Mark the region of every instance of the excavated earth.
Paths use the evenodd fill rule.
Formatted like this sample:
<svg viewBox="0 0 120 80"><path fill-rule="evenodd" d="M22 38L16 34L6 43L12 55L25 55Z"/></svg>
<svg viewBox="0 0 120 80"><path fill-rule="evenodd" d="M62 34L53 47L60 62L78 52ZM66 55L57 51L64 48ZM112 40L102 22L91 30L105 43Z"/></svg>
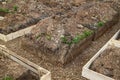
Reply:
<svg viewBox="0 0 120 80"><path fill-rule="evenodd" d="M47 17L55 15L61 15L67 12L71 11L72 7L72 5L81 4L85 2L85 0L81 0L76 2L77 1L71 0L72 1L65 0L61 1L49 0L44 1L46 0L20 0L19 2L16 0L8 0L4 1L5 0L1 1L0 2L0 33L4 34L8 34L12 32L14 32L21 29L28 27L35 24L39 21Z"/></svg>
<svg viewBox="0 0 120 80"><path fill-rule="evenodd" d="M88 41L92 41L92 37L89 39L87 39L88 37L92 35L93 34L84 33L88 36L83 39L78 40L80 39L76 36L81 35L85 32L83 31L89 31L89 29L97 29L101 27L103 27L103 29L106 29L106 27L111 28L111 23L116 22L117 24L118 18L118 13L112 8L111 8L110 4L106 3L94 2L90 2L88 3L84 3L77 7L70 7L71 11L68 12L61 15L56 15L52 17L48 18L43 21L38 22L36 26L31 32L31 34L29 34L24 37L23 36L22 44L22 48L29 50L33 49L43 54L37 54L40 55L42 57L41 55L47 54L47 56L49 56L51 60L59 62L63 64L67 62L68 59L66 58L70 58L71 60L74 58L74 54L77 54L79 51L79 54L83 51L81 50L85 48L92 42L86 42ZM75 41L79 42L75 44L71 44ZM110 23L105 26L102 26L109 22L110 20ZM62 41L61 37L64 37L64 41ZM68 57L69 55L73 58ZM86 39L88 40L84 41L82 41ZM101 21L101 24L97 24L100 23ZM48 57L45 58L49 59ZM116 16L115 18L113 17ZM55 57L53 56L56 55ZM87 28L86 26L87 24ZM81 36L80 37L81 39ZM83 46L84 45L86 46ZM79 47L79 50L78 49Z"/></svg>
<svg viewBox="0 0 120 80"><path fill-rule="evenodd" d="M26 49L21 48L21 41L22 37L20 38L18 38L14 40L7 42L6 45L9 49L15 52L19 55L33 62L42 67L47 69L47 70L51 71L52 75L52 79L55 80L87 80L87 79L82 77L81 75L82 71L82 68L89 60L91 58L97 53L100 48L104 46L104 45L118 30L119 28L120 30L120 21L117 25L113 26L113 28L105 33L104 35L95 41L93 42L92 43L88 48L84 49L83 53L80 54L75 60L68 64L64 67L59 67L55 65L54 65L49 62L50 61L49 58L47 62L45 59L46 59L46 56L41 55L43 58L38 57L36 54L38 52L34 51L36 50L30 49L30 52L27 52ZM2 41L1 43L3 43Z"/></svg>
<svg viewBox="0 0 120 80"><path fill-rule="evenodd" d="M30 26L35 24L41 20L47 17L57 15L63 15L67 13L70 17L72 13L76 15L76 17L81 17L77 20L82 20L79 22L86 24L92 21L94 24L99 21L103 21L110 20L111 16L107 15L108 16L106 19L106 14L103 13L109 12L107 13L111 12L111 10L111 8L106 4L112 5L112 6L117 4L117 2L116 0L111 2L112 1L101 2L101 4L94 3L94 1L84 0L69 0L71 1L65 0L61 1L49 0L48 1L42 0L39 1L35 0L22 0L18 2L17 0L9 0L11 1L6 1L4 4L1 0L0 3L0 10L3 10L1 11L0 12L0 17L4 17L4 19L2 20L0 20L0 33L7 34L11 33L16 31ZM100 14L96 16L97 13L99 13ZM100 6L101 10L98 9ZM113 11L112 11L113 14L115 12ZM80 6L84 5L83 6L83 7ZM102 15L104 14L105 16ZM96 0L95 2L97 2ZM95 4L97 5L94 5ZM91 9L92 8L94 9ZM83 20L84 19L86 20Z"/></svg>
<svg viewBox="0 0 120 80"><path fill-rule="evenodd" d="M104 51L99 57L99 58L96 59L91 66L91 69L99 73L103 74L112 78L116 80L120 80L120 48L112 47L113 48L109 48Z"/></svg>
<svg viewBox="0 0 120 80"><path fill-rule="evenodd" d="M42 67L46 68L47 70L51 71L52 75L52 79L55 80L87 80L81 76L82 68L91 57L108 41L120 28L120 20L119 23L114 26L101 37L92 43L89 47L84 49L83 53L82 53L74 60L70 63L63 67L61 67L54 65L49 62L51 60L46 57L47 56L42 55L38 56L39 52L35 50L28 48L28 50L24 49L22 45L21 47L23 37L18 38L14 40L7 42L7 43L0 41L0 44L4 44L11 50L15 52L19 55L37 64ZM50 1L44 0L39 0L41 1L40 6L42 5L43 12L45 8L45 13L46 12L44 19L45 18L47 13L47 16L53 14L52 16L54 15L58 16L57 19L59 19L63 14L64 16L66 12L67 14L65 15L70 15L66 18L72 17L75 18L76 14L77 13L84 16L83 18L84 20L84 17L88 16L88 17L87 21L86 18L84 21L88 22L92 20L92 21L96 23L99 22L95 20L90 17L88 15L92 16L91 15L92 11L89 12L91 12L91 13L87 14L87 15L83 13L82 14L79 12L80 6L88 3L88 4L92 4L87 2L97 2L96 5L97 8L99 8L99 4L103 5L104 6L100 6L102 11L100 11L96 9L96 11L99 11L101 15L107 15L105 14L101 12L104 12L104 11L102 8L106 9L105 10L105 13L108 12L109 12L105 7L110 8L109 6L109 5L119 12L120 10L120 4L119 0L113 0L115 1L108 0L104 0L100 1L96 0L93 1L89 0L69 0L71 1L65 0L65 1L69 3L63 3L65 2L61 0L60 2L56 0L48 0ZM28 6L25 8L25 7L18 8L18 12L17 10L16 13L13 14L9 13L4 16L10 15L14 15L20 12L19 9L23 10L19 13L22 13L22 12L29 15L29 13L27 12L31 12L35 11L35 14L37 13L36 10L37 11L33 6L27 5L26 4L24 1L25 0L21 0L20 3L16 3L18 2L15 0L16 2L11 3L14 5L19 4L24 4L24 6ZM34 3L34 2L39 4L38 0L30 0L26 0L28 4L30 2L31 4ZM4 22L5 18L3 21L4 24L3 25L1 24L1 20L0 23L1 26L3 26L2 29L3 29L7 28L4 25L5 23L5 25L9 26ZM111 12L112 14L117 13L111 9L110 10L110 16L109 18L111 19ZM12 73L13 74L21 73L24 71L20 71L18 70ZM13 22L17 20L14 19L15 18L11 18L8 22L6 18L6 22L8 23L13 19ZM8 71L12 72L11 69L13 70L16 67L12 67L13 66L9 65L12 68L7 70ZM98 16L98 18L96 18L100 21L101 20L104 20L104 17L101 16L100 20ZM8 29L8 32L6 33L6 31L2 33L8 34L12 31ZM85 6L88 10L88 8L91 10L90 6L89 5L87 7ZM32 18L36 18L36 16L32 14ZM29 9L26 10L26 8L29 8L31 7L30 11L29 10ZM40 29L39 25L36 29ZM47 36L48 39L50 39L50 36ZM17 69L23 69L19 67L18 67ZM0 76L4 74L2 73L0 73ZM13 6L12 6L10 10L13 9ZM81 22L80 26L81 25L84 26ZM81 26L80 27L78 26L77 28L81 28ZM20 17L20 18L24 18L25 17ZM48 59L48 61L44 60L47 59ZM42 10L39 8L39 9L37 10ZM36 34L34 31L31 32L35 33ZM41 13L41 11L40 11L40 15ZM79 20L81 19L79 18L78 18ZM28 41L27 39L26 43ZM72 4L72 9L71 7ZM93 7L95 8L94 5ZM75 16L70 16L73 15ZM81 20L82 22L82 17ZM19 19L18 21L19 24ZM1 66L0 69L1 71ZM1 8L1 4L0 6ZM62 8L61 6L62 4ZM85 10L81 10L83 11ZM19 16L17 17L19 18ZM76 20L75 22L77 22ZM32 37L34 37L33 35ZM1 64L3 64L2 62ZM68 6L65 6L66 5ZM6 6L5 7L6 9ZM43 13L44 15L44 12ZM97 15L97 12L96 13ZM12 63L13 65L13 62Z"/></svg>
<svg viewBox="0 0 120 80"><path fill-rule="evenodd" d="M22 29L26 27L28 27L35 24L40 20L53 14L53 13L50 12L48 7L47 7L40 2L39 2L36 0L20 0L19 2L16 0L12 0L8 1L5 3L3 5L1 0L0 2L0 9L3 11L0 11L0 16L5 18L2 20L0 20L0 33L7 34L12 33L10 32L14 32L18 30Z"/></svg>
<svg viewBox="0 0 120 80"><path fill-rule="evenodd" d="M24 37L23 36L22 45L25 50L26 48L29 49L32 47L34 47L31 49L35 49L35 50L45 54L52 54L54 55L52 56L57 55L53 58L55 59L57 59L57 63L59 61L64 64L65 63L64 58L67 55L72 54L70 53L75 54L71 51L73 50L77 50L78 47L80 50L80 46L78 45L81 45L82 41L89 37L89 36L93 35L93 32L85 27L81 26L77 20L76 22L74 18L69 18L65 19L67 18L60 19L63 17L55 17L55 19L51 18L39 23L35 26L37 27L33 29L31 33L31 34L28 35ZM80 38L79 42L75 42L76 40L78 41L78 37L75 36L79 36ZM88 40L92 41L92 38L91 38ZM86 36L84 36L83 34L86 34ZM80 35L83 35L83 36L83 39L82 36ZM53 59L51 58L49 58L51 59ZM81 27L78 27L79 26ZM48 56L50 57L49 55Z"/></svg>

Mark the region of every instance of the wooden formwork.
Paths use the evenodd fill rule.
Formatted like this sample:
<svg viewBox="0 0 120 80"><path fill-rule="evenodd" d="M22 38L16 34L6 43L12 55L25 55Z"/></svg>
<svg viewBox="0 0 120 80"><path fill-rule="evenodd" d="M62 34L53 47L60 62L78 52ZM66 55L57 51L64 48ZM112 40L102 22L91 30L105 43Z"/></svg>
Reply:
<svg viewBox="0 0 120 80"><path fill-rule="evenodd" d="M120 38L120 31L119 29L117 33L116 31L116 34L112 37L111 41L118 45L120 45L120 40L117 39Z"/></svg>
<svg viewBox="0 0 120 80"><path fill-rule="evenodd" d="M7 35L3 34L0 33L0 39L6 42L14 39L24 35L30 33L31 31L35 26L35 25L28 27L24 29L11 33Z"/></svg>
<svg viewBox="0 0 120 80"><path fill-rule="evenodd" d="M95 80L116 80L109 77L94 71L90 69L90 67L95 60L101 55L104 50L105 50L109 47L116 46L114 47L119 47L120 49L120 43L116 43L116 41L114 40L117 36L119 34L120 30L106 43L95 55L95 56L92 57L83 68L82 71L82 76L88 78L86 79ZM93 75L94 75L94 76L93 77Z"/></svg>
<svg viewBox="0 0 120 80"><path fill-rule="evenodd" d="M6 35L5 34L2 34L0 33L0 39L6 42L22 36L26 34L28 34L31 33L31 30L36 27L36 25L29 26L28 27ZM51 17L47 17L47 18L40 20L40 22L44 22L45 20ZM52 17L52 16L51 16Z"/></svg>
<svg viewBox="0 0 120 80"><path fill-rule="evenodd" d="M8 51L8 47L7 49L4 45L0 45L0 53L4 54L6 56L19 64L23 66L37 74L38 74L38 75L40 79L41 80L51 80L51 72L50 72L47 70L35 64L24 58L9 50ZM42 76L41 75L40 77L41 73L45 74Z"/></svg>

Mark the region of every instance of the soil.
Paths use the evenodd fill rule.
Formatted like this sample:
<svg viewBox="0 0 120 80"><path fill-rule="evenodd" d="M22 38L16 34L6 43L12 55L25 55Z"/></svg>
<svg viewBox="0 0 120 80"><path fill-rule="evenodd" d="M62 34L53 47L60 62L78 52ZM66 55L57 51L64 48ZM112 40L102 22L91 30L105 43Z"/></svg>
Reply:
<svg viewBox="0 0 120 80"><path fill-rule="evenodd" d="M31 45L36 51L40 51L41 53L48 54L52 54L54 55L52 56L57 55L55 56L58 62L60 61L60 62L64 64L65 63L64 58L67 55L72 54L70 53L75 54L71 52L73 51L71 50L75 50L79 47L80 48L79 44L80 46L82 42L82 41L89 37L89 36L93 35L93 32L79 24L78 21L75 21L75 18L67 18L55 16L56 17L50 18L49 18L45 20L42 22L38 23L34 29L32 31L30 36L30 34L25 36L24 38L23 36L22 44L21 44L24 49L25 47L25 49L30 47ZM82 37L81 35L85 36L83 37L85 38L82 38L78 40L78 37L76 36ZM88 35L83 35L85 32L86 31L91 33L87 34L89 33L85 33ZM74 43L76 39L76 41L78 42ZM92 42L92 39L91 40Z"/></svg>
<svg viewBox="0 0 120 80"><path fill-rule="evenodd" d="M108 3L90 2L88 3L86 3L82 4L70 12L66 13L62 15L56 15L45 20L41 22L41 21L37 23L35 28L30 32L32 33L28 35L23 38L22 43L22 47L25 49L30 47L30 49L32 49L31 47L37 51L40 51L40 53L47 54L53 54L53 57L55 54L55 57L54 59L61 63L65 64L65 60L64 60L67 55L71 55L73 58L72 54L78 53L77 52L77 48L79 47L80 49L82 46L82 42L84 39L79 41L77 44L72 44L73 39L78 41L76 36L81 35L85 32L83 31L88 31L89 29L87 28L97 29L101 27L107 23L109 21L113 21L114 16L117 14L118 14ZM112 26L110 23L109 25L103 27L107 27L108 26L108 28ZM73 50L76 51L76 52L72 52ZM88 36L84 38L88 38ZM60 38L64 37L63 38L63 39ZM65 39L64 40L64 41L61 40ZM117 19L119 18L114 18ZM80 51L82 52L81 49ZM51 55L46 55L49 56ZM73 9L72 7L71 9ZM90 42L90 39L89 40Z"/></svg>
<svg viewBox="0 0 120 80"><path fill-rule="evenodd" d="M8 42L6 43L5 43L7 47L11 50L15 52L19 55L37 64L37 65L41 65L40 66L45 68L50 71L51 71L52 75L52 79L55 80L87 80L81 76L82 68L91 57L96 54L96 51L97 53L99 49L118 31L119 28L120 30L120 20L119 23L117 25L113 26L113 28L106 32L102 37L97 40L93 42L92 43L89 47L90 48L86 48L82 54L78 56L75 60L68 64L63 68L64 67L59 67L50 63L47 60L46 62L44 58L46 58L46 57L41 55L43 58L41 58L36 55L38 53L35 50L29 49L28 48L29 52L21 47L21 43L22 37L16 39ZM63 12L61 14L61 10L59 8L58 10L57 8L58 12L58 13L55 13L61 15ZM82 4L78 4L74 6L73 11L74 10L75 10L74 8L75 8L80 5ZM83 3L87 3L86 2L86 0L85 1L83 0ZM113 4L109 4L112 2L108 3L108 5L112 5ZM99 2L107 1L105 0L102 0L102 1ZM117 8L119 12L120 8ZM75 1L79 1L81 0L77 0ZM60 10L60 12L59 14L59 10ZM0 42L0 43L4 44L1 42ZM1 76L2 74L2 73L0 74ZM45 1L47 0L42 0ZM108 1L109 1L111 0L107 0ZM118 0L113 0L116 1ZM87 0L89 1L91 0ZM56 10L55 8L54 10Z"/></svg>
<svg viewBox="0 0 120 80"><path fill-rule="evenodd" d="M8 1L4 4L3 5L1 1L0 4L0 8L4 10L5 9L6 11L6 9L10 11L8 12L0 11L0 16L2 16L5 18L2 20L0 20L0 33L4 34L8 34L12 32L14 32L20 29L23 29L24 28L35 24L40 20L44 18L49 16L51 13L49 12L49 8L46 9L46 5L45 7L41 2L39 2L36 0L22 0L18 2L17 0L10 0L12 1ZM4 14L6 15L3 15Z"/></svg>
<svg viewBox="0 0 120 80"><path fill-rule="evenodd" d="M112 78L116 80L120 80L120 49L115 47L111 47L113 48L109 48L104 51L99 57L99 58L96 59L91 66L91 69L99 73L103 74Z"/></svg>
<svg viewBox="0 0 120 80"><path fill-rule="evenodd" d="M100 38L93 42L92 43L89 47L89 48L84 49L83 53L80 54L75 60L68 64L63 68L64 67L59 67L50 63L47 60L46 62L44 58L46 58L46 57L41 55L43 58L38 57L36 54L37 54L35 50L29 49L28 48L29 52L28 51L23 49L22 47L21 49L21 41L22 37L20 38L18 38L14 40L7 42L6 45L9 49L15 52L19 55L35 63L40 66L45 68L50 71L51 71L52 75L52 79L55 80L87 80L87 79L82 77L81 75L82 71L82 68L89 60L91 58L96 54L101 47L103 47L106 42L120 29L120 20L118 24L114 26L102 36Z"/></svg>
<svg viewBox="0 0 120 80"><path fill-rule="evenodd" d="M74 3L74 0L69 1L65 0L63 1L47 0L48 1L42 0L22 0L18 2L17 0L12 0L10 1L5 1L7 2L1 1L0 2L0 9L3 11L0 11L0 16L4 17L4 19L2 20L0 20L0 33L4 34L8 34L12 32L14 32L20 29L23 29L24 28L35 24L42 19L53 15L61 15L65 13L68 13L72 8L71 9L72 3ZM77 1L77 5L78 3L81 4L83 2L85 2L85 0L82 0L78 1L76 0L75 1Z"/></svg>
<svg viewBox="0 0 120 80"><path fill-rule="evenodd" d="M107 22L112 21L114 17L117 13L112 7L111 9L111 6L106 3L91 2L84 4L80 6L77 13L76 12L76 17L77 19L80 23L81 24L91 29L94 29L102 27L107 27L105 26L104 26ZM102 25L99 25L100 22L102 22Z"/></svg>
<svg viewBox="0 0 120 80"><path fill-rule="evenodd" d="M26 69L18 64L14 62L6 57L0 54L0 80L2 80L5 76L9 76L13 78L14 79L15 79L21 75L22 75L22 74Z"/></svg>
<svg viewBox="0 0 120 80"><path fill-rule="evenodd" d="M62 0L64 1L46 0L48 1L43 0L37 1L39 0L22 0L18 2L17 0L12 0L4 3L1 1L0 0L0 5L1 9L6 10L9 12L0 11L0 16L4 17L4 19L2 20L0 20L0 33L4 34L8 34L27 27L35 24L41 20L42 19L50 16L59 15L69 14L70 17L72 13L73 14L77 16L78 20L83 21L80 23L87 24L86 22L90 22L90 26L93 22L94 24L100 21L106 21L111 19L111 15L114 15L115 13L115 11L111 9L109 5L107 4L112 5L113 3L116 4L118 3L114 1L110 2L109 1L107 2L101 1L101 3L96 3L97 1L96 2L87 0ZM92 23L91 22L92 19ZM79 17L81 18L78 18Z"/></svg>
<svg viewBox="0 0 120 80"><path fill-rule="evenodd" d="M1 54L0 55L0 80L1 80L6 77L8 76L9 77L13 79L14 80L39 80L39 79L38 75L29 70L25 69L24 67L9 59L5 56Z"/></svg>
<svg viewBox="0 0 120 80"><path fill-rule="evenodd" d="M39 77L34 73L28 70L28 71L24 73L18 78L15 80L39 80Z"/></svg>
<svg viewBox="0 0 120 80"><path fill-rule="evenodd" d="M115 39L118 40L120 41L120 33L118 33L118 37Z"/></svg>

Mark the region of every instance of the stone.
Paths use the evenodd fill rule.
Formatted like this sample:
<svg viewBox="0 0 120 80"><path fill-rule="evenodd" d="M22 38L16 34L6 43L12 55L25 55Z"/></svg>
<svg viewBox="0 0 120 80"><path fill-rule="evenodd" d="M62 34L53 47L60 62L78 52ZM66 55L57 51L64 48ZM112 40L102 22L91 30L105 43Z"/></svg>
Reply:
<svg viewBox="0 0 120 80"><path fill-rule="evenodd" d="M80 24L79 25L78 23L77 28L82 29L80 28L84 28L84 26Z"/></svg>
<svg viewBox="0 0 120 80"><path fill-rule="evenodd" d="M1 16L0 15L0 20L3 20L5 18Z"/></svg>

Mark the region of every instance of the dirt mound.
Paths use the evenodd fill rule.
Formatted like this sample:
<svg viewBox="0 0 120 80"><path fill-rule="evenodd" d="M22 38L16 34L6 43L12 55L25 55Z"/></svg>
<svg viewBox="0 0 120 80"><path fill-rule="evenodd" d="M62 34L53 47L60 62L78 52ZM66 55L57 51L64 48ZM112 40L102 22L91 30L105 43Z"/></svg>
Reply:
<svg viewBox="0 0 120 80"><path fill-rule="evenodd" d="M25 36L30 39L28 40L30 41L26 42L25 41L27 40L22 41L25 42L25 43L22 44L24 45L28 43L28 45L34 45L34 47L38 48L42 53L49 54L57 55L58 58L56 59L62 59L63 63L64 62L63 58L67 55L71 53L72 51L72 50L76 49L80 47L80 45L83 41L84 40L93 34L93 32L80 24L79 23L74 17L67 18L66 16L53 16L55 17L48 18L44 20L39 22L36 26L37 27L33 29L31 35ZM32 43L34 44L31 44Z"/></svg>
<svg viewBox="0 0 120 80"><path fill-rule="evenodd" d="M53 14L53 13L49 11L49 8L44 5L40 2L38 2L34 0L25 0L25 1L23 0L19 1L19 4L18 1L14 0L15 1L11 0L13 1L7 1L6 4L1 4L0 7L0 16L2 16L5 18L2 20L0 20L0 32L4 34L6 34L17 31L18 30L35 24L40 20ZM4 16L1 14L5 14Z"/></svg>
<svg viewBox="0 0 120 80"><path fill-rule="evenodd" d="M48 54L50 54L57 55L57 59L60 59L60 61L64 62L63 57L64 59L66 55L71 54L71 53L73 50L78 48L81 47L85 49L81 46L84 45L82 41L83 41L88 38L88 37L92 35L92 31L87 28L86 25L90 26L88 27L98 28L102 26L107 22L112 20L115 14L116 16L117 12L108 5L96 2L91 2L89 3L85 3L82 5L76 8L70 8L74 10L68 12L68 13L65 12L64 14L60 15L55 15L46 19L43 20L39 22L36 26L32 31L30 35L27 35L25 38L27 39L28 37L28 40L23 39L23 45L29 45L33 46L37 49L41 51L41 53ZM75 53L77 52L78 51L77 49ZM92 39L88 40L91 41L91 40ZM74 52L73 53L74 55Z"/></svg>
<svg viewBox="0 0 120 80"><path fill-rule="evenodd" d="M88 2L90 3L87 3L83 5L82 5L79 7L77 12L76 15L77 20L81 22L80 23L88 27L89 25L89 27L98 28L104 25L106 25L104 24L110 21L114 18L114 15L115 17L117 13L118 14L112 7L111 9L111 6L106 3L92 2Z"/></svg>
<svg viewBox="0 0 120 80"><path fill-rule="evenodd" d="M100 57L95 60L92 65L91 68L93 70L100 73L113 78L116 80L119 80L120 78L120 49L118 48L110 48L106 50L100 55Z"/></svg>

